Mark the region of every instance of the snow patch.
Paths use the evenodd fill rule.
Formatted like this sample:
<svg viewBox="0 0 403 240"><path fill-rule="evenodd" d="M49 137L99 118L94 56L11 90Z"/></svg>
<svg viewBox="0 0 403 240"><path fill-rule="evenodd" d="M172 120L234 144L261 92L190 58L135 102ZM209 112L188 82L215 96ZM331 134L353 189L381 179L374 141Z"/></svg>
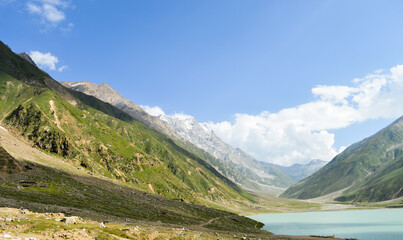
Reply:
<svg viewBox="0 0 403 240"><path fill-rule="evenodd" d="M70 87L75 87L80 85L84 85L84 83L73 83L68 85L72 86Z"/></svg>
<svg viewBox="0 0 403 240"><path fill-rule="evenodd" d="M206 133L210 133L213 131L211 130L206 126L207 125L203 123L199 123L202 128L205 132Z"/></svg>

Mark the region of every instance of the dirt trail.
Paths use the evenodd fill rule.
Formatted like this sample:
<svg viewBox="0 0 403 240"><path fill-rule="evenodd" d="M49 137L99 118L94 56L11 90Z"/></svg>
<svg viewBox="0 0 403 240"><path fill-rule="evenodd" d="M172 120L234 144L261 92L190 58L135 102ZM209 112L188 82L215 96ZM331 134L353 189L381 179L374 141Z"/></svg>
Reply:
<svg viewBox="0 0 403 240"><path fill-rule="evenodd" d="M143 170L142 166L140 165L142 165L140 159L142 156L140 153L136 153L137 161L137 165L139 166L140 170L141 173Z"/></svg>
<svg viewBox="0 0 403 240"><path fill-rule="evenodd" d="M213 218L206 222L199 225L199 227L203 227L212 223L212 222L217 220L221 218L219 217L215 218Z"/></svg>
<svg viewBox="0 0 403 240"><path fill-rule="evenodd" d="M150 183L149 182L148 186L153 193L155 194L155 192L152 184Z"/></svg>
<svg viewBox="0 0 403 240"><path fill-rule="evenodd" d="M56 113L56 108L54 104L54 101L52 100L49 101L50 107L51 113L52 111L55 119L55 123L60 130L64 132L65 132L62 128L60 122Z"/></svg>

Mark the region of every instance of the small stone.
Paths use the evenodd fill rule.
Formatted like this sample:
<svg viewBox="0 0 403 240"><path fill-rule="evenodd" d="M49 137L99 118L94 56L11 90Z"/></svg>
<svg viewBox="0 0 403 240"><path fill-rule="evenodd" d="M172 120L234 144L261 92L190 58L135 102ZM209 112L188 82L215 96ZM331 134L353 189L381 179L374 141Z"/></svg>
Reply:
<svg viewBox="0 0 403 240"><path fill-rule="evenodd" d="M11 238L11 235L7 234L4 234L3 237L7 239Z"/></svg>

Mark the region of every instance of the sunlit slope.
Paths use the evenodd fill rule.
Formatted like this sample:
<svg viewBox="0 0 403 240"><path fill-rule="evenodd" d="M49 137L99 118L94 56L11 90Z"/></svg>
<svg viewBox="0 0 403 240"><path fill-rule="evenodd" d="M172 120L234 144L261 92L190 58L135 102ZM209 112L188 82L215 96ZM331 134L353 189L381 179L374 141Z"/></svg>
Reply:
<svg viewBox="0 0 403 240"><path fill-rule="evenodd" d="M118 179L135 188L158 194L165 197L182 199L195 203L205 203L204 199L209 200L230 202L234 200L247 200L251 197L205 162L196 156L184 150L164 136L146 127L118 109L95 98L84 94L67 90L52 79L45 73L31 65L26 65L25 60L15 55L5 46L0 45L0 66L0 118L2 122L21 134L24 138L35 146L43 150L63 157L73 165L84 167L90 171L99 173L112 179Z"/></svg>
<svg viewBox="0 0 403 240"><path fill-rule="evenodd" d="M402 196L403 176L402 164L403 142L403 117L399 119L387 127L370 137L350 146L343 152L337 156L327 165L310 177L301 182L294 185L285 191L281 196L285 197L305 199L318 197L344 189L346 189L337 200L368 201L378 201L392 199Z"/></svg>
<svg viewBox="0 0 403 240"><path fill-rule="evenodd" d="M32 210L52 212L63 211L76 215L101 221L106 220L128 221L139 220L147 222L158 222L162 224L179 224L183 226L196 227L202 226L211 229L250 232L259 232L260 224L250 219L227 212L201 206L186 203L180 200L170 199L136 190L128 187L116 184L90 176L76 175L31 162L16 160L0 146L0 163L6 163L0 170L0 196L2 200L2 205L28 208ZM21 187L22 180L30 186ZM216 220L208 223L212 219Z"/></svg>

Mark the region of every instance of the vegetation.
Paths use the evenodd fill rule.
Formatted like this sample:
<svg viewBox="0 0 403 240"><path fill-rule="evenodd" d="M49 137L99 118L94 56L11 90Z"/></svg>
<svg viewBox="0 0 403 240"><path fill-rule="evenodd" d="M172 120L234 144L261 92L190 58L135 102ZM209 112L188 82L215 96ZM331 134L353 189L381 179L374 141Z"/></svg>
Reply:
<svg viewBox="0 0 403 240"><path fill-rule="evenodd" d="M87 95L67 90L43 72L20 57L11 52L9 48L0 43L0 121L12 131L21 135L24 140L48 154L54 154L77 168L84 168L89 177L72 175L61 170L48 167L48 163L34 165L23 163L27 168L13 174L7 174L12 165L8 159L3 174L7 176L0 179L0 194L2 198L20 202L41 211L44 206L67 207L79 212L83 211L102 216L111 215L115 217L173 224L197 225L207 222L212 218L225 219L223 224L208 223L203 226L209 228L254 232L261 226L257 222L231 213L212 209L201 205L213 206L221 202L222 206L243 201L253 203L255 199L221 174L200 158L178 146L173 141L143 125L115 107ZM20 180L33 185L27 187L20 185ZM90 175L106 177L103 181ZM10 161L17 166L18 161ZM120 182L119 186L111 182Z"/></svg>
<svg viewBox="0 0 403 240"><path fill-rule="evenodd" d="M159 194L166 197L183 199L195 203L204 203L200 198L205 197L212 199L246 199L253 200L251 196L246 193L233 183L221 175L216 170L196 156L187 152L165 137L147 128L143 125L135 121L125 122L110 116L81 103L74 106L69 103L50 89L28 86L0 72L0 80L1 96L5 101L0 105L1 115L5 123L13 127L36 146L44 150L72 159L75 164L84 166L90 170L102 173L106 176L130 183L136 188Z"/></svg>
<svg viewBox="0 0 403 240"><path fill-rule="evenodd" d="M206 224L204 227L219 230L238 229L245 232L259 232L258 228L259 224L253 220L230 213L184 202L180 200L170 199L136 190L132 188L118 185L92 177L73 175L41 165L27 162L20 162L10 157L4 149L0 147L0 160L6 159L17 167L8 169L20 169L12 174L6 173L10 171L2 172L7 174L0 182L0 196L4 199L3 204L12 200L8 205L27 208L38 211L63 211L69 214L73 214L100 220L127 220L131 221L140 220L148 222L159 222L167 224L180 224L188 226L197 226L205 223L214 218L225 219L220 225ZM43 183L22 188L21 181L35 183ZM25 166L23 171L17 166Z"/></svg>
<svg viewBox="0 0 403 240"><path fill-rule="evenodd" d="M379 132L373 136L363 140L349 147L343 152L337 156L328 164L309 178L291 187L280 196L287 197L305 199L318 197L341 190L343 191L336 200L343 201L382 201L397 198L403 196L402 188L403 180L403 147L401 143L403 142L403 118L400 118L392 124Z"/></svg>

